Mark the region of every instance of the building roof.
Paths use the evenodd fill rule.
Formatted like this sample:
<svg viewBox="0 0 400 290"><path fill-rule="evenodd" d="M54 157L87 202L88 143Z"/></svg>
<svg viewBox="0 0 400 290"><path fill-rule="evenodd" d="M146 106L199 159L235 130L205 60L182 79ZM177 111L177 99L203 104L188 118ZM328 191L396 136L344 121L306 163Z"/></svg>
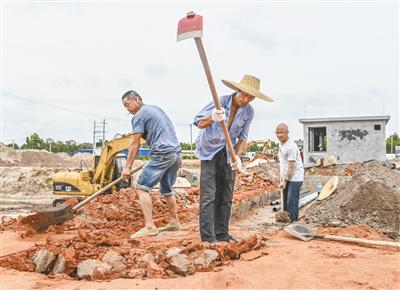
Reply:
<svg viewBox="0 0 400 290"><path fill-rule="evenodd" d="M385 121L385 125L390 120L390 116L388 115L384 115L386 116L369 116L349 117L340 117L320 118L307 118L299 119L299 122L304 124L305 123L319 123L338 122L359 121Z"/></svg>

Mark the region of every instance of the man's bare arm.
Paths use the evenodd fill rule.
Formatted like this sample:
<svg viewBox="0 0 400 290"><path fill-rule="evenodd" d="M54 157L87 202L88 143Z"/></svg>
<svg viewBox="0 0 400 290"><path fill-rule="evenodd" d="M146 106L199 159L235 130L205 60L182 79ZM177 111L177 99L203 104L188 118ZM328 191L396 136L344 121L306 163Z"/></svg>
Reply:
<svg viewBox="0 0 400 290"><path fill-rule="evenodd" d="M247 144L246 140L239 139L239 140L236 146L236 155L240 157L241 156L243 155L246 149L247 145Z"/></svg>
<svg viewBox="0 0 400 290"><path fill-rule="evenodd" d="M132 142L128 149L130 149L129 150L125 167L122 172L122 177L123 175L124 179L129 178L131 169L134 161L135 160L140 147L140 142L141 134L139 133L135 134L133 134L132 138Z"/></svg>
<svg viewBox="0 0 400 290"><path fill-rule="evenodd" d="M287 171L285 177L285 181L290 181L294 175L296 167L296 162L295 160L291 160L288 162L288 166Z"/></svg>
<svg viewBox="0 0 400 290"><path fill-rule="evenodd" d="M211 114L210 116L206 116L202 118L199 122L197 127L201 129L207 128L208 127L215 122L212 119Z"/></svg>

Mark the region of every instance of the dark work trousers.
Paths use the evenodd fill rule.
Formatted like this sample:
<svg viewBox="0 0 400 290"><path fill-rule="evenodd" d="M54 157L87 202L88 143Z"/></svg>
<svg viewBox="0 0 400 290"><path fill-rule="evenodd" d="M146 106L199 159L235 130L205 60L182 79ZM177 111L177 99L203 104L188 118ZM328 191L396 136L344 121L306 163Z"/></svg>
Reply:
<svg viewBox="0 0 400 290"><path fill-rule="evenodd" d="M297 221L298 217L299 207L299 202L300 190L302 183L301 181L297 182L293 181L288 181L283 193L283 200L284 204L283 206L283 210L289 212L290 216L292 222Z"/></svg>
<svg viewBox="0 0 400 290"><path fill-rule="evenodd" d="M200 215L199 219L200 233L202 241L214 242L216 241L229 240L229 223L231 211L233 193L234 189L235 173L227 162L227 154L225 149L223 149L214 156L212 160L201 160L201 166L200 189Z"/></svg>

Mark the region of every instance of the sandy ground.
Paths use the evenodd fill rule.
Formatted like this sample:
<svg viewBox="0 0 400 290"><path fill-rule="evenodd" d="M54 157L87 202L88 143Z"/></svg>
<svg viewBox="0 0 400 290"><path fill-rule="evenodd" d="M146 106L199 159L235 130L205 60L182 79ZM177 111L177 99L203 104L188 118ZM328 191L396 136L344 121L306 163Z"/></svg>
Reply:
<svg viewBox="0 0 400 290"><path fill-rule="evenodd" d="M283 231L276 232L277 227L270 224L273 218L270 206L254 210L248 219L236 221L231 225L231 232L238 237L252 234L256 232L270 236L266 249L268 254L252 261L231 261L225 266L217 268L212 272L198 273L190 276L171 279L120 279L99 282L68 280L64 278L49 278L45 275L29 272L22 272L1 268L1 273L0 289L400 289L400 251L388 248L362 246L337 242L316 240L305 242L295 239ZM28 249L35 244L44 242L49 239L58 240L69 238L77 233L71 232L57 235L53 232L35 235L21 240L17 232L5 231L0 233L1 243L1 256ZM379 240L390 240L377 231L362 225L358 225L347 228L319 228L319 232ZM155 237L151 239L182 239L198 233L192 229L198 224L194 221L186 225L181 233L174 233L169 236Z"/></svg>
<svg viewBox="0 0 400 290"><path fill-rule="evenodd" d="M308 242L303 242L295 239L280 231L269 240L268 255L252 261L235 261L218 272L204 273L198 273L192 276L173 279L149 279L145 280L127 279L118 279L110 281L98 282L48 279L45 275L2 269L0 289L202 289L315 289L398 289L400 285L400 256L398 251L381 248L376 248L315 240ZM2 236L2 248L7 248L12 241Z"/></svg>

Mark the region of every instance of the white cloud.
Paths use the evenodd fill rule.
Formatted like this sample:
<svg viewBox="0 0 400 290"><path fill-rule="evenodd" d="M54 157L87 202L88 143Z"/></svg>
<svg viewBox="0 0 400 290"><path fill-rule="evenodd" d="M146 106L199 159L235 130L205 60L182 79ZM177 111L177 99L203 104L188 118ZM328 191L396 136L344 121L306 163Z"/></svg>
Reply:
<svg viewBox="0 0 400 290"><path fill-rule="evenodd" d="M204 44L219 95L232 92L221 83L220 79L239 81L246 72L260 77L262 90L275 99L275 103L254 102L256 114L250 135L251 139L274 138L273 133L277 123L284 121L288 123L295 138L301 137L302 128L297 119L304 117L326 117L388 114L392 117L386 132L399 131L399 75L398 16L397 3L337 4L249 4L149 3L16 3L4 3L3 36L3 59L1 63L3 75L3 139L22 139L36 131L44 138L84 141L91 142L93 121L107 119L107 138L130 130L129 118L121 104L120 97L126 90L135 89L143 96L145 102L158 105L167 112L175 124L180 140L189 141L189 125L177 125L191 123L194 115L212 98L193 40L176 43L176 24L190 9L204 15Z"/></svg>

